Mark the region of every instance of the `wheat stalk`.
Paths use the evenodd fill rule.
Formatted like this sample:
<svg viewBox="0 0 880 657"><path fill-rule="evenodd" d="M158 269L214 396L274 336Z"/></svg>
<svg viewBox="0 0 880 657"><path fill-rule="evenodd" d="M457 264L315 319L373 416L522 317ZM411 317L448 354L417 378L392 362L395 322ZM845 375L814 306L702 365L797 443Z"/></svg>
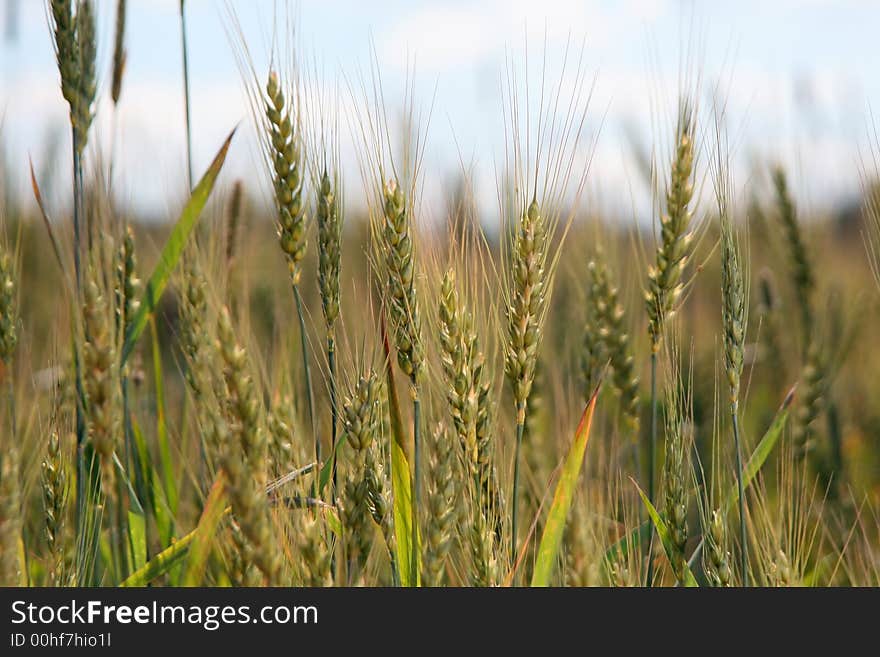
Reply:
<svg viewBox="0 0 880 657"><path fill-rule="evenodd" d="M270 71L265 88L265 108L268 154L273 170L275 199L278 216L277 222L280 246L286 257L299 321L303 369L310 422L314 436L314 452L316 461L321 461L321 448L314 416L314 405L303 304L299 286L302 273L301 264L307 245L305 234L306 226L302 195L302 156L299 116L293 117L276 71Z"/></svg>
<svg viewBox="0 0 880 657"><path fill-rule="evenodd" d="M515 554L517 537L518 495L520 474L521 448L526 421L527 405L534 380L543 320L546 310L547 267L548 247L544 220L536 200L532 201L521 217L514 240L511 268L512 275L507 314L508 327L505 360L505 372L512 386L516 415L516 437L512 502L513 506L511 523L512 533L511 557Z"/></svg>
<svg viewBox="0 0 880 657"><path fill-rule="evenodd" d="M679 105L674 156L665 197L666 202L665 211L660 218L660 238L658 242L655 263L648 269L648 284L645 296L651 344L651 423L648 471L648 497L653 503L655 490L657 427L657 401L656 386L657 360L662 340L664 323L674 310L683 290L682 277L695 235L690 229L692 214L690 207L693 196L693 171L695 155L694 141L695 123L691 105L683 98ZM653 527L648 546L648 565L647 580L650 584L653 574L653 561L650 557L653 545Z"/></svg>
<svg viewBox="0 0 880 657"><path fill-rule="evenodd" d="M326 331L327 354L329 374L329 387L331 414L331 452L334 460L332 476L333 494L335 499L337 492L337 468L335 460L337 435L337 375L336 350L336 323L339 317L342 220L342 212L338 198L339 186L339 175L330 176L325 166L318 187L316 214L318 229L318 280Z"/></svg>

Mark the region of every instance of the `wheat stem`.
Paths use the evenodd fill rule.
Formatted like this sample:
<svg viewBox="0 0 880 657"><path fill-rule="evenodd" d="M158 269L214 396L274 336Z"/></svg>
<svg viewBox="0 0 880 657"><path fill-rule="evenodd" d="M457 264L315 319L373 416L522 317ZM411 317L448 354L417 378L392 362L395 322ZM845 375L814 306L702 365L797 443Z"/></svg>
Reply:
<svg viewBox="0 0 880 657"><path fill-rule="evenodd" d="M741 557L741 568L744 588L749 586L748 563L748 542L745 511L745 503L742 456L737 404L734 402L731 407L732 421L736 459L736 467L740 521Z"/></svg>
<svg viewBox="0 0 880 657"><path fill-rule="evenodd" d="M185 0L180 0L180 14L182 58L185 130L186 136L187 168L187 173L188 189L193 190L193 171L192 150L191 127L189 70L188 61L187 35L185 11Z"/></svg>
<svg viewBox="0 0 880 657"><path fill-rule="evenodd" d="M657 352L652 350L650 361L650 371L651 421L648 466L648 495L650 500L654 500L655 484L658 406L656 385L657 363ZM649 587L653 585L653 574L654 568L653 555L654 532L652 523L647 549L647 556L648 560L646 582Z"/></svg>
<svg viewBox="0 0 880 657"><path fill-rule="evenodd" d="M300 332L300 338L303 366L303 374L308 407L309 419L312 430L314 442L314 454L316 463L321 461L321 447L317 429L314 417L314 399L311 381L311 375L308 351L308 339L304 317L303 304L298 284L294 284L293 289Z"/></svg>

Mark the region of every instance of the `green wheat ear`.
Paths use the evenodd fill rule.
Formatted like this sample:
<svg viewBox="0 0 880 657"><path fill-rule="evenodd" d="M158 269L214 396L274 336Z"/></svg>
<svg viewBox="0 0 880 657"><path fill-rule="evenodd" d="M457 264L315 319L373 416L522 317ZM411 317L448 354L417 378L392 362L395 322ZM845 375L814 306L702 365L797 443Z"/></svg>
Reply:
<svg viewBox="0 0 880 657"><path fill-rule="evenodd" d="M318 263L318 279L323 312L329 338L335 334L335 325L339 316L340 296L340 277L342 220L337 195L338 191L329 173L325 170L322 175L319 185L316 212L319 254Z"/></svg>
<svg viewBox="0 0 880 657"><path fill-rule="evenodd" d="M8 366L18 343L18 312L13 260L6 248L0 245L0 360Z"/></svg>
<svg viewBox="0 0 880 657"><path fill-rule="evenodd" d="M693 232L689 232L692 214L690 206L693 197L694 121L689 105L684 103L680 111L677 130L676 149L666 196L666 210L660 220L660 237L655 262L648 272L648 288L645 295L652 349L655 353L659 349L665 320L675 308L683 289L682 277L689 255L694 236Z"/></svg>
<svg viewBox="0 0 880 657"><path fill-rule="evenodd" d="M507 309L508 329L505 363L505 371L513 389L514 399L517 409L517 424L522 425L525 421L526 405L534 380L541 333L541 324L545 309L547 276L546 265L548 244L543 216L537 203L534 199L523 214L517 230L512 256L512 284L510 292L510 302Z"/></svg>
<svg viewBox="0 0 880 657"><path fill-rule="evenodd" d="M372 472L368 471L371 448L377 438L380 406L380 382L375 373L371 372L360 378L343 403L342 412L342 426L344 434L353 452L350 475L344 487L344 510L343 515L350 558L355 559L360 571L364 568L372 544L374 532L372 525L371 495L373 491Z"/></svg>
<svg viewBox="0 0 880 657"><path fill-rule="evenodd" d="M287 258L292 284L297 286L301 277L301 262L305 254L306 247L304 210L302 200L302 171L301 152L298 134L294 132L295 126L277 74L273 71L269 75L266 87L266 114L270 131L269 140L274 177L274 189L278 220L278 228L280 245Z"/></svg>
<svg viewBox="0 0 880 657"><path fill-rule="evenodd" d="M587 272L588 276L587 319L585 328L582 355L582 377L584 381L584 396L588 400L598 383L598 378L607 362L611 365L613 386L620 399L621 414L627 432L634 440L638 437L640 420L639 415L639 380L635 372L635 364L630 345L630 338L625 325L625 311L619 299L618 291L612 282L611 272L603 257L597 257L588 264Z"/></svg>
<svg viewBox="0 0 880 657"><path fill-rule="evenodd" d="M226 394L225 402L228 420L228 438L220 443L224 447L223 468L227 475L227 488L234 517L246 542L244 563L250 559L262 574L264 583L270 585L276 581L280 566L280 561L273 532L267 499L265 494L267 479L268 442L261 421L261 403L254 384L247 371L247 354L237 341L228 309L223 307L218 317L216 349L222 360Z"/></svg>
<svg viewBox="0 0 880 657"><path fill-rule="evenodd" d="M385 269L388 279L388 307L393 326L398 362L401 369L410 379L414 387L418 386L424 358L421 337L421 323L414 277L414 248L411 221L411 214L408 210L406 196L398 183L392 180L386 183L383 190L384 205L381 235Z"/></svg>

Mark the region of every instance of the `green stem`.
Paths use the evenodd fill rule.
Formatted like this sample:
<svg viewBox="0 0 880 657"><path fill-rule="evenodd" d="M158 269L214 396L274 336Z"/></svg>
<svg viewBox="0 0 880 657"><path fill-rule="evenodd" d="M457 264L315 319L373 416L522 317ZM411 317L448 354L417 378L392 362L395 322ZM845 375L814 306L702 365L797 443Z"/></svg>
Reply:
<svg viewBox="0 0 880 657"><path fill-rule="evenodd" d="M657 350L652 348L651 359L651 378L650 385L651 407L651 422L648 467L648 497L653 505L655 501L655 481L656 459L657 427L657 417L658 413L656 387ZM654 573L653 556L654 529L652 523L649 530L649 538L647 552L647 574L646 583L648 587L652 586Z"/></svg>
<svg viewBox="0 0 880 657"><path fill-rule="evenodd" d="M327 344L327 351L329 374L329 389L331 413L331 445L332 473L332 503L337 506L338 500L338 480L336 450L337 432L336 370L335 343L332 335L328 335ZM334 550L332 556L332 562L331 566L334 582L338 582L338 564Z"/></svg>
<svg viewBox="0 0 880 657"><path fill-rule="evenodd" d="M72 128L73 172L73 219L74 241L74 264L77 294L77 303L82 289L81 260L81 222L83 210L82 207L82 195L80 186L82 165L79 151L78 138L76 129Z"/></svg>
<svg viewBox="0 0 880 657"><path fill-rule="evenodd" d="M511 536L510 563L514 565L516 558L517 544L518 499L520 472L521 450L525 425L524 418L525 403L521 404L517 414L518 418L523 417L522 421L518 421L516 425L516 439L514 461L514 471L512 497Z"/></svg>
<svg viewBox="0 0 880 657"><path fill-rule="evenodd" d="M181 35L182 45L182 62L184 86L184 101L185 123L187 156L188 189L193 189L193 173L192 156L191 133L190 104L188 59L187 40L187 34L184 8L185 4L185 0L180 0Z"/></svg>
<svg viewBox="0 0 880 657"><path fill-rule="evenodd" d="M741 568L744 588L749 586L748 565L748 543L745 510L745 504L740 434L737 409L737 402L733 401L731 410L733 431L736 457L736 467L739 498L740 529L741 549Z"/></svg>
<svg viewBox="0 0 880 657"><path fill-rule="evenodd" d="M329 335L328 340L327 350L329 373L329 389L331 412L331 452L333 461L332 470L332 497L334 504L338 501L338 479L336 453L337 429L337 403L336 372L335 343L333 337Z"/></svg>
<svg viewBox="0 0 880 657"><path fill-rule="evenodd" d="M300 336L304 373L305 385L308 405L309 421L313 432L315 461L321 464L321 449L314 417L314 403L308 354L308 341L305 324L302 300L298 285L294 283L293 288L300 331Z"/></svg>
<svg viewBox="0 0 880 657"><path fill-rule="evenodd" d="M414 581L418 582L419 546L419 519L421 478L420 419L420 402L418 390L414 385L413 390L413 453L414 466L413 489L412 530L412 546L411 554L412 570Z"/></svg>

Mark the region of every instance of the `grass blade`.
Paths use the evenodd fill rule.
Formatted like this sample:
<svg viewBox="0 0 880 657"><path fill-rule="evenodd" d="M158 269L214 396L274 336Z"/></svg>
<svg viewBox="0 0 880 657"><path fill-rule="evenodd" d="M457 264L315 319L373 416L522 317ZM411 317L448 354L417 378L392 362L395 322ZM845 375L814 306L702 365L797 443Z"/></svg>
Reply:
<svg viewBox="0 0 880 657"><path fill-rule="evenodd" d="M669 560L672 561L674 557L674 550L669 533L668 527L665 522L647 496L633 479L631 479L637 490L648 513L650 520L654 527ZM698 587L696 580L689 566L685 565L685 573L684 578L686 587Z"/></svg>
<svg viewBox="0 0 880 657"><path fill-rule="evenodd" d="M154 315L149 317L151 337L156 401L156 431L165 494L172 516L177 515L178 505L178 493L170 450L166 418L164 384L161 349Z"/></svg>
<svg viewBox="0 0 880 657"><path fill-rule="evenodd" d="M531 583L532 587L542 587L549 586L563 534L584 459L599 389L597 386L583 413L562 469L539 545Z"/></svg>
<svg viewBox="0 0 880 657"><path fill-rule="evenodd" d="M770 426L751 455L745 467L743 475L743 487L747 490L774 448L781 436L788 418L789 412L794 396L794 388L788 394ZM624 559L631 550L637 547L643 542L648 540L651 527L650 521L646 521L620 539L605 551L604 561L606 566L617 559ZM725 499L725 510L732 508L738 501L737 485L733 483ZM701 549L702 545L702 539L687 565L692 567L696 557Z"/></svg>
<svg viewBox="0 0 880 657"><path fill-rule="evenodd" d="M128 521L129 547L132 560L132 567L136 570L142 567L146 564L147 552L146 526L146 519L143 513L137 513L129 510L128 515Z"/></svg>
<svg viewBox="0 0 880 657"><path fill-rule="evenodd" d="M221 471L217 476L210 490L195 531L195 535L189 549L189 554L184 573L182 585L189 587L202 585L206 566L212 550L217 529L226 509L225 500L225 477Z"/></svg>
<svg viewBox="0 0 880 657"><path fill-rule="evenodd" d="M155 556L142 567L137 570L120 583L120 587L142 587L167 573L173 568L182 562L186 556L189 548L196 535L195 529Z"/></svg>
<svg viewBox="0 0 880 657"><path fill-rule="evenodd" d="M133 350L136 343L146 326L148 316L154 312L159 300L210 195L226 157L235 129L227 138L208 169L193 191L190 197L161 252L158 263L145 287L139 308L126 332L121 357L121 364L125 363Z"/></svg>
<svg viewBox="0 0 880 657"><path fill-rule="evenodd" d="M792 389L787 396L770 427L764 435L750 457L744 468L743 475L743 486L746 491L755 478L782 435L788 416L790 407L794 397L794 389ZM725 511L729 512L737 503L739 499L738 487L732 484L725 499Z"/></svg>

